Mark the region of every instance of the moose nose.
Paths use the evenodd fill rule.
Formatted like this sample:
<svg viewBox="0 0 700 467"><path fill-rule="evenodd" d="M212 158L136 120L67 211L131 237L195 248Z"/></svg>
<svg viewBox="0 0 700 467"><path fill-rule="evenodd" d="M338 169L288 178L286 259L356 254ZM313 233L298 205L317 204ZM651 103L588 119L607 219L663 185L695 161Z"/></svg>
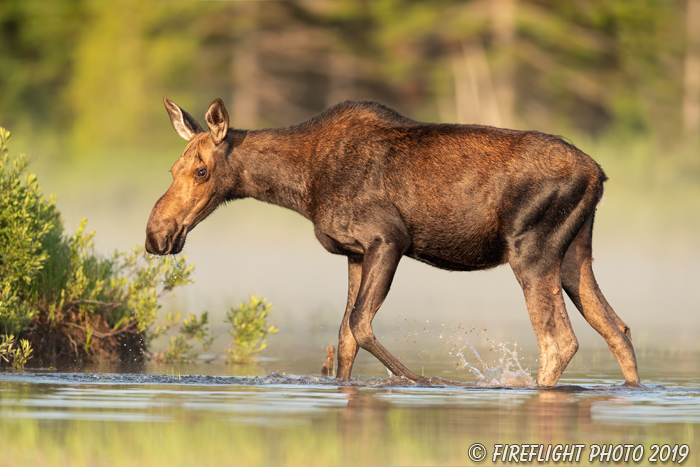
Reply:
<svg viewBox="0 0 700 467"><path fill-rule="evenodd" d="M151 254L162 255L167 254L168 242L168 235L158 235L151 231L147 231L145 246L147 252Z"/></svg>

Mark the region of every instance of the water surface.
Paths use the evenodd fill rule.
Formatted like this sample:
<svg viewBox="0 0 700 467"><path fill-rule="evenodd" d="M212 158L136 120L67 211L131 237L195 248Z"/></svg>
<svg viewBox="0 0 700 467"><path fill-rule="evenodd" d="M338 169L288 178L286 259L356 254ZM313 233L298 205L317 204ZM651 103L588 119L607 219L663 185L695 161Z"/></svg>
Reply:
<svg viewBox="0 0 700 467"><path fill-rule="evenodd" d="M477 386L475 378L464 369L429 368L432 374L473 383L468 387L443 385L419 386L379 374L355 378L347 385L332 378L267 371L284 363L282 359L270 358L257 365L258 376L224 375L221 366L197 365L183 368L152 366L139 373L73 373L49 371L0 374L0 465L490 465L496 444L584 444L580 465L587 465L592 446L627 444L642 447L646 461L655 445L687 445L689 452L682 465L700 464L700 378L695 370L698 356L691 351L672 360L648 355L639 361L648 368L643 389L630 389L620 385L619 369L594 356L573 366L556 389ZM477 442L487 449L488 459L478 464L469 459L470 449ZM512 465L497 458L496 465ZM639 465L629 461L616 465ZM593 462L603 466L612 462Z"/></svg>

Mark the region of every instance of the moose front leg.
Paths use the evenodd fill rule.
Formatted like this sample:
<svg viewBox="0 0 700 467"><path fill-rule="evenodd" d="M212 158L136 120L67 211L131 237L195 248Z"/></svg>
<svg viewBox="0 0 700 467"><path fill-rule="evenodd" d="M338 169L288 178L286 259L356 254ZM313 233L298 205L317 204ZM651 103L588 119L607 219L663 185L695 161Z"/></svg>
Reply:
<svg viewBox="0 0 700 467"><path fill-rule="evenodd" d="M371 323L376 313L388 294L398 264L407 247L407 242L390 241L383 239L374 239L365 250L362 262L361 281L357 297L349 318L350 329L358 345L369 352L382 362L386 368L395 375L404 377L414 381L420 381L425 380L411 371L402 364L384 347L379 343L374 334Z"/></svg>

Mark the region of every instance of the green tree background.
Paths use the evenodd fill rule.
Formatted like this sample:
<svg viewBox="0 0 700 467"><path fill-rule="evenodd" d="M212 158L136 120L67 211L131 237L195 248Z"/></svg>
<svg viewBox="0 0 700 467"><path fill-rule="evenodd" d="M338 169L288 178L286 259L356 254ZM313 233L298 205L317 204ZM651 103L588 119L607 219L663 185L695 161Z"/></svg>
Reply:
<svg viewBox="0 0 700 467"><path fill-rule="evenodd" d="M597 136L626 135L649 137L667 144L686 138L697 144L700 129L698 67L700 48L697 0L594 0L563 2L540 0L340 0L332 2L315 0L202 2L186 1L9 0L0 5L0 123L19 133L26 128L43 137L60 133L61 149L55 157L85 157L94 149L162 144L162 129L154 130L152 122L162 116L154 97L168 94L191 106L221 95L232 108L234 125L248 127L291 124L345 98L377 98L408 114L425 120L476 122Z"/></svg>

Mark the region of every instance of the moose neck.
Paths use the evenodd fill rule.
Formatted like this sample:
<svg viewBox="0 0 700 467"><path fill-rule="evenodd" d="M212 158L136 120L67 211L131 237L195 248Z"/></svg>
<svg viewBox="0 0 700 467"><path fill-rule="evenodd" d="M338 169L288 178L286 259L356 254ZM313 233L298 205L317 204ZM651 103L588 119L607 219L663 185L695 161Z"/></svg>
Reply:
<svg viewBox="0 0 700 467"><path fill-rule="evenodd" d="M310 218L308 202L308 193L309 163L313 148L307 133L289 129L269 129L252 131L233 131L233 158L243 166L238 169L239 185L237 191L241 197L250 197L296 211L305 217Z"/></svg>

